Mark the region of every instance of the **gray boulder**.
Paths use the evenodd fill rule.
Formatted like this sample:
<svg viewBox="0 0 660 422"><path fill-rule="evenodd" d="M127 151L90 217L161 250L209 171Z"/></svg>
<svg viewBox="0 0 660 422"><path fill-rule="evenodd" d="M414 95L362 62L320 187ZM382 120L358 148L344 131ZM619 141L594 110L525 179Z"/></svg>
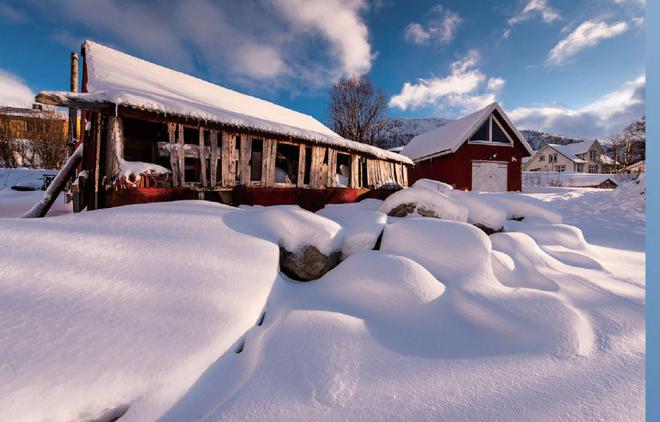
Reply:
<svg viewBox="0 0 660 422"><path fill-rule="evenodd" d="M341 256L341 251L336 251L326 255L320 252L315 246L310 245L306 245L293 252L289 251L280 246L280 270L290 278L300 281L308 281L318 279L338 264Z"/></svg>

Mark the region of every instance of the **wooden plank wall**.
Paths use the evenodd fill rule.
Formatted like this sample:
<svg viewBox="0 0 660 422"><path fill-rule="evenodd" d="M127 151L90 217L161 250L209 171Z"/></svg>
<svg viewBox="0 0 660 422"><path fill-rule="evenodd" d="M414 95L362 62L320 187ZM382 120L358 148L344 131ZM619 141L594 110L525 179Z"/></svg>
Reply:
<svg viewBox="0 0 660 422"><path fill-rule="evenodd" d="M184 124L168 123L168 143L159 143L159 152L161 156L169 156L173 186L190 187L199 186L206 189L231 188L237 185L271 187L275 186L277 139L263 138L262 161L262 177L260 181L251 181L252 136L225 131L221 132L214 129L199 128L199 138L197 144L184 144ZM357 154L351 154L349 188L379 188L391 182L407 187L407 168L404 164L363 157ZM298 182L293 186L320 189L334 186L336 182L338 151L325 146L315 145L311 146L310 176L308 185L304 184L307 145L300 143L298 155ZM200 180L185 180L185 158L194 158L199 160ZM363 186L363 162L366 162L367 186ZM209 146L204 142L208 131Z"/></svg>

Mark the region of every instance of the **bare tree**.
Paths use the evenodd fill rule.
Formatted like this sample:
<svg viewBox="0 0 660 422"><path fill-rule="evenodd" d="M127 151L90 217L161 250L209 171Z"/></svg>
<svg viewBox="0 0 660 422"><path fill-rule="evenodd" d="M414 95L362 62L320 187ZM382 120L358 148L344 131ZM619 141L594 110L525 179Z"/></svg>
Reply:
<svg viewBox="0 0 660 422"><path fill-rule="evenodd" d="M623 170L628 166L645 158L646 125L645 116L633 122L629 125L620 133L610 138L610 156L619 163L622 168L619 170Z"/></svg>
<svg viewBox="0 0 660 422"><path fill-rule="evenodd" d="M6 114L0 114L0 165L7 167L16 167L20 166L36 168L60 168L67 158L65 126L61 117L57 115L55 111L43 111L38 118L29 118L28 121L18 120Z"/></svg>
<svg viewBox="0 0 660 422"><path fill-rule="evenodd" d="M383 133L390 127L390 121L386 118L387 104L386 94L381 90L374 88L366 75L362 75L342 79L332 87L330 98L330 119L333 130L341 136L354 141L373 145L377 145L382 138Z"/></svg>

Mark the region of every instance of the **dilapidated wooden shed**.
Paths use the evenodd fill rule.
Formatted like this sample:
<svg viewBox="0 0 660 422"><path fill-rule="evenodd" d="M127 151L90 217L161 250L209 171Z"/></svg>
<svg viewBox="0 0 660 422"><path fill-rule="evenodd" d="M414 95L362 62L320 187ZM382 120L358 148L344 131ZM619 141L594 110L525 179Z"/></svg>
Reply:
<svg viewBox="0 0 660 422"><path fill-rule="evenodd" d="M233 204L298 204L307 209L318 209L326 203L351 202L367 195L379 195L378 191L407 186L407 167L413 163L407 157L372 146L344 139L312 117L272 103L219 86L87 40L82 46L83 69L81 92L45 91L35 97L38 102L81 110L84 130L80 137L84 147L84 158L77 175L77 209L91 209L143 202L198 198L211 199Z"/></svg>

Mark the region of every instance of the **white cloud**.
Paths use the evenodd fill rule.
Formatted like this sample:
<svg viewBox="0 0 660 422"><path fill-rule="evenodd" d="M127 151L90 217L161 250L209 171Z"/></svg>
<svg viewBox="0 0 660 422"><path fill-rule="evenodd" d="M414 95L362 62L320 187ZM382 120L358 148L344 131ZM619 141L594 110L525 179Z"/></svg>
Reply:
<svg viewBox="0 0 660 422"><path fill-rule="evenodd" d="M538 16L546 23L550 23L561 18L558 12L551 7L546 0L529 0L523 9L510 18L507 22L507 27L503 33L502 37L507 39L510 35L514 26Z"/></svg>
<svg viewBox="0 0 660 422"><path fill-rule="evenodd" d="M408 41L415 44L425 44L433 41L439 44L448 44L454 39L456 31L462 22L462 18L456 13L451 10L439 4L431 9L433 17L424 25L414 22L408 24L405 29L404 34L404 38Z"/></svg>
<svg viewBox="0 0 660 422"><path fill-rule="evenodd" d="M405 110L429 106L443 107L446 114L447 109L463 112L469 112L482 107L496 100L496 97L505 84L505 80L497 77L488 79L476 66L479 60L479 54L475 51L471 51L465 56L450 65L450 74L446 76L427 79L420 79L415 83L406 82L399 94L392 97L389 102L390 107Z"/></svg>
<svg viewBox="0 0 660 422"><path fill-rule="evenodd" d="M617 89L580 108L571 108L554 105L531 107L519 107L511 111L508 116L522 129L544 130L552 133L590 138L598 138L611 135L619 131L632 121L645 113L645 76L642 75L633 80L627 82Z"/></svg>
<svg viewBox="0 0 660 422"><path fill-rule="evenodd" d="M370 70L372 58L371 47L368 40L368 29L359 13L366 7L364 2L360 0L282 0L275 2L282 14L287 17L293 27L311 34L320 34L330 45L332 52L341 62L344 73L349 75L365 73Z"/></svg>
<svg viewBox="0 0 660 422"><path fill-rule="evenodd" d="M0 106L25 107L30 107L34 101L35 94L33 92L18 76L0 69Z"/></svg>
<svg viewBox="0 0 660 422"><path fill-rule="evenodd" d="M251 88L259 88L260 92L285 87L294 90L307 91L311 88L325 88L341 76L369 71L373 58L368 29L361 14L367 9L366 0L275 0L264 2L218 2L207 0L128 2L121 0L71 0L64 2L53 0L24 0L32 13L50 17L55 20L53 38L68 45L75 39L91 38L151 60L191 73L200 73L205 78L232 82Z"/></svg>
<svg viewBox="0 0 660 422"><path fill-rule="evenodd" d="M420 24L414 22L407 25L404 32L404 38L408 41L417 44L423 44L429 41L432 35Z"/></svg>
<svg viewBox="0 0 660 422"><path fill-rule="evenodd" d="M547 63L557 65L564 63L570 57L576 54L587 47L592 47L598 45L602 40L615 37L627 31L630 28L626 22L618 22L611 25L601 21L599 22L588 20L581 24L566 37L560 41L551 49L547 57Z"/></svg>

